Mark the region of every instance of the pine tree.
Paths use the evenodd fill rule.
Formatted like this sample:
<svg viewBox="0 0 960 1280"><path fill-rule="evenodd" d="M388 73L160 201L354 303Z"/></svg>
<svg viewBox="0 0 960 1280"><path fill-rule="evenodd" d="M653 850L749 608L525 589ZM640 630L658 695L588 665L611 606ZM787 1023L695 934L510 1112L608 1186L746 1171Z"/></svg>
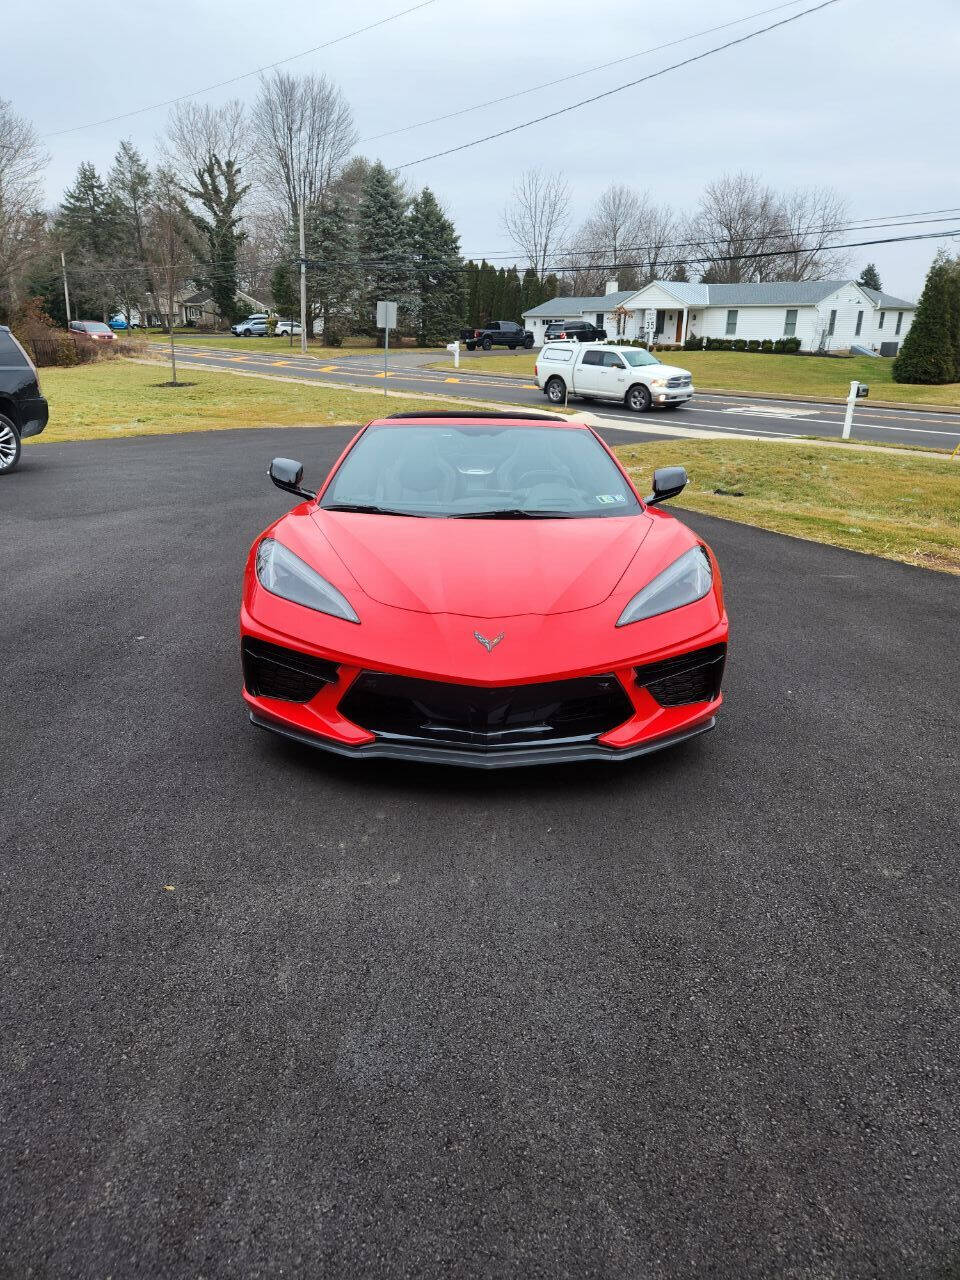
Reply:
<svg viewBox="0 0 960 1280"><path fill-rule="evenodd" d="M543 279L541 287L541 301L552 301L561 295L561 287L559 278L556 274L550 273Z"/></svg>
<svg viewBox="0 0 960 1280"><path fill-rule="evenodd" d="M893 380L899 383L926 384L945 384L957 379L959 360L956 333L958 300L957 291L960 286L960 273L942 250L935 258L927 276L910 330L904 339L893 365Z"/></svg>
<svg viewBox="0 0 960 1280"><path fill-rule="evenodd" d="M503 301L506 273L503 267L495 272L492 301L491 320L498 320L505 317L503 311Z"/></svg>
<svg viewBox="0 0 960 1280"><path fill-rule="evenodd" d="M677 282L689 282L689 276L686 264L683 260L675 262L672 269L671 280Z"/></svg>
<svg viewBox="0 0 960 1280"><path fill-rule="evenodd" d="M293 270L289 263L281 262L275 267L271 277L271 294L274 307L280 317L291 319L299 314L299 301L298 286L294 279Z"/></svg>
<svg viewBox="0 0 960 1280"><path fill-rule="evenodd" d="M74 314L79 317L95 315L108 320L117 302L116 269L117 252L120 245L119 215L115 202L93 164L81 163L74 183L66 192L56 219L56 231L65 251L71 285Z"/></svg>
<svg viewBox="0 0 960 1280"><path fill-rule="evenodd" d="M308 314L321 316L325 343L338 346L350 327L356 307L360 276L356 263L357 253L354 226L344 199L336 193L328 193L322 205L309 211L305 221L305 236L308 260L314 264L308 268Z"/></svg>
<svg viewBox="0 0 960 1280"><path fill-rule="evenodd" d="M541 295L541 285L536 272L532 267L528 267L524 273L521 285L520 311L522 315L538 305L543 299Z"/></svg>
<svg viewBox="0 0 960 1280"><path fill-rule="evenodd" d="M485 327L494 317L493 313L495 301L497 272L495 268L485 260L480 263L479 274L477 308L477 327Z"/></svg>
<svg viewBox="0 0 960 1280"><path fill-rule="evenodd" d="M413 271L410 263L406 198L397 179L379 161L371 165L364 181L358 207L356 232L358 252L361 264L358 321L361 331L373 335L377 333L375 318L377 300L398 301L402 325L409 325L414 293Z"/></svg>
<svg viewBox="0 0 960 1280"><path fill-rule="evenodd" d="M501 305L502 318L506 320L519 321L521 316L521 281L517 270L514 265L508 269L505 274Z"/></svg>
<svg viewBox="0 0 960 1280"><path fill-rule="evenodd" d="M867 288L877 291L881 291L882 287L881 280L876 265L872 263L868 263L863 270L860 277L857 282L860 287Z"/></svg>
<svg viewBox="0 0 960 1280"><path fill-rule="evenodd" d="M117 252L120 259L118 282L121 304L129 324L133 307L143 310L147 296L156 294L155 284L146 268L146 227L152 191L152 178L148 166L130 140L122 140L107 179L107 188L116 211L117 223Z"/></svg>
<svg viewBox="0 0 960 1280"><path fill-rule="evenodd" d="M464 298L466 326L475 328L479 326L478 296L479 291L480 271L479 265L471 259L464 266Z"/></svg>
<svg viewBox="0 0 960 1280"><path fill-rule="evenodd" d="M419 340L421 345L430 346L451 341L460 325L464 309L459 238L452 222L446 217L431 190L425 187L412 205L409 222L409 237L418 295L417 306Z"/></svg>

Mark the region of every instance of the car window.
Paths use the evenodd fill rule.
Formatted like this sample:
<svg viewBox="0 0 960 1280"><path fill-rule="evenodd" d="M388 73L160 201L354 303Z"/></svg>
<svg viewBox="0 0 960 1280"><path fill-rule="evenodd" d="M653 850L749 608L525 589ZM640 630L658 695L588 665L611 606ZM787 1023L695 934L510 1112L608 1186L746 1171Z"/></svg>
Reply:
<svg viewBox="0 0 960 1280"><path fill-rule="evenodd" d="M541 354L541 358L548 361L565 362L569 362L572 355L571 349L567 347L545 347Z"/></svg>
<svg viewBox="0 0 960 1280"><path fill-rule="evenodd" d="M446 517L488 516L601 517L636 514L641 504L610 456L589 429L483 424L398 425L370 427L362 434L333 477L320 502L321 508L366 507L401 514Z"/></svg>
<svg viewBox="0 0 960 1280"><path fill-rule="evenodd" d="M14 367L18 368L29 367L30 363L23 350L9 332L0 332L0 367Z"/></svg>
<svg viewBox="0 0 960 1280"><path fill-rule="evenodd" d="M651 365L657 365L661 362L649 352L641 348L624 350L620 353L631 367L636 367Z"/></svg>
<svg viewBox="0 0 960 1280"><path fill-rule="evenodd" d="M610 351L606 351L602 353L602 362L605 367L609 367L622 369L625 367L623 362L616 352Z"/></svg>
<svg viewBox="0 0 960 1280"><path fill-rule="evenodd" d="M604 353L600 351L591 350L584 353L583 365L601 366L604 362Z"/></svg>

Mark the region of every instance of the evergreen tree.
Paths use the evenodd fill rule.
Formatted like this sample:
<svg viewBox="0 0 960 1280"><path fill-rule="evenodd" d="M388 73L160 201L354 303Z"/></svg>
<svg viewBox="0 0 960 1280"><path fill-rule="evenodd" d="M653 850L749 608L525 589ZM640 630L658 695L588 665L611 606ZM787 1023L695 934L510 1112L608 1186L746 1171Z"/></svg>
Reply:
<svg viewBox="0 0 960 1280"><path fill-rule="evenodd" d="M413 257L417 294L418 335L421 345L430 346L451 341L459 327L463 312L463 300L459 238L452 222L447 218L430 189L425 187L411 207L409 223L409 241Z"/></svg>
<svg viewBox="0 0 960 1280"><path fill-rule="evenodd" d="M860 287L867 288L877 291L881 291L882 287L881 280L876 265L872 263L868 263L863 270L860 277L857 282Z"/></svg>
<svg viewBox="0 0 960 1280"><path fill-rule="evenodd" d="M155 284L146 268L146 229L152 193L152 179L148 166L130 140L122 140L107 179L107 187L116 213L118 270L117 282L120 302L129 324L133 307L143 310L147 296L156 293Z"/></svg>
<svg viewBox="0 0 960 1280"><path fill-rule="evenodd" d="M496 269L484 260L480 264L479 273L477 307L477 327L485 327L494 317L493 313L494 309L496 288Z"/></svg>
<svg viewBox="0 0 960 1280"><path fill-rule="evenodd" d="M308 314L322 317L324 340L330 345L339 345L346 331L350 329L356 307L360 276L356 263L356 230L344 200L339 194L327 193L322 205L309 211L306 218L305 235L308 260L313 264L308 269Z"/></svg>
<svg viewBox="0 0 960 1280"><path fill-rule="evenodd" d="M516 267L512 266L505 272L503 292L501 301L502 319L520 322L521 316L521 281Z"/></svg>
<svg viewBox="0 0 960 1280"><path fill-rule="evenodd" d="M506 318L503 313L503 301L506 271L501 267L495 272L492 301L491 320L498 320L502 318Z"/></svg>
<svg viewBox="0 0 960 1280"><path fill-rule="evenodd" d="M271 276L271 294L274 308L281 318L291 319L299 315L299 297L298 286L294 278L293 269L289 263L283 262L277 264Z"/></svg>
<svg viewBox="0 0 960 1280"><path fill-rule="evenodd" d="M538 305L543 299L541 295L541 285L536 272L532 267L528 267L525 271L522 279L521 288L520 309L521 315Z"/></svg>
<svg viewBox="0 0 960 1280"><path fill-rule="evenodd" d="M893 365L893 380L899 383L930 384L946 384L958 377L957 319L960 302L957 291L960 286L960 272L942 250L935 258L927 276L911 328L904 339Z"/></svg>
<svg viewBox="0 0 960 1280"><path fill-rule="evenodd" d="M204 245L202 263L196 275L196 283L210 291L223 323L230 324L237 320L238 262L239 248L246 236L241 226L239 206L250 188L241 182L241 169L235 160L209 155L203 164L194 169L192 186L183 185L182 191L199 205L203 212L191 210L190 215Z"/></svg>
<svg viewBox="0 0 960 1280"><path fill-rule="evenodd" d="M364 181L358 207L356 234L360 264L359 321L360 331L376 336L376 302L380 300L397 300L402 317L400 325L409 324L414 292L414 279L410 260L406 197L397 179L379 161L371 165Z"/></svg>
<svg viewBox="0 0 960 1280"><path fill-rule="evenodd" d="M541 286L541 301L551 301L562 295L560 280L556 274L550 272L543 280Z"/></svg>
<svg viewBox="0 0 960 1280"><path fill-rule="evenodd" d="M471 259L465 264L464 273L465 318L466 326L475 328L479 326L478 298L479 294L480 266Z"/></svg>
<svg viewBox="0 0 960 1280"><path fill-rule="evenodd" d="M74 315L109 319L117 301L116 272L116 257L120 242L118 210L110 192L92 164L81 163L74 183L66 192L56 219L56 231L66 253Z"/></svg>
<svg viewBox="0 0 960 1280"><path fill-rule="evenodd" d="M681 260L674 263L672 270L671 280L678 282L689 282L689 276L685 262Z"/></svg>

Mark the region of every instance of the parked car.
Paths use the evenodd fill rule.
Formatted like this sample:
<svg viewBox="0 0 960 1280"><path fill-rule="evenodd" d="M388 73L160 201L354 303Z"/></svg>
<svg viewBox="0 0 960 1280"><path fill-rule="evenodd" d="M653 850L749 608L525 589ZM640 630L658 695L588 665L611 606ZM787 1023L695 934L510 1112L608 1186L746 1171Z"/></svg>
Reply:
<svg viewBox="0 0 960 1280"><path fill-rule="evenodd" d="M48 421L48 404L41 394L37 370L24 349L6 326L0 326L0 475L12 471L20 461L21 439L42 433Z"/></svg>
<svg viewBox="0 0 960 1280"><path fill-rule="evenodd" d="M606 340L607 334L605 330L593 324L583 321L572 321L570 322L555 322L547 325L544 334L545 340L575 340L581 342L594 342Z"/></svg>
<svg viewBox="0 0 960 1280"><path fill-rule="evenodd" d="M90 339L95 342L111 342L115 341L116 336L110 327L103 322L89 321L71 321L69 327L70 332Z"/></svg>
<svg viewBox="0 0 960 1280"><path fill-rule="evenodd" d="M487 352L495 345L507 346L511 350L521 347L532 348L534 341L534 335L514 322L504 321L494 321L484 328L461 330L460 337L469 352L479 347Z"/></svg>
<svg viewBox="0 0 960 1280"><path fill-rule="evenodd" d="M268 329L267 323L268 317L267 313L253 313L244 320L232 326L231 331L234 335L246 337L257 336L266 336Z"/></svg>
<svg viewBox="0 0 960 1280"><path fill-rule="evenodd" d="M275 330L275 336L287 336L291 335L298 336L302 333L301 323L287 319L278 319Z"/></svg>
<svg viewBox="0 0 960 1280"><path fill-rule="evenodd" d="M110 319L109 324L111 330L119 332L125 331L132 326L128 325L126 318L121 314L117 314Z"/></svg>
<svg viewBox="0 0 960 1280"><path fill-rule="evenodd" d="M621 762L713 729L722 702L721 683L729 631L718 564L704 541L661 506L688 483L683 466L657 468L650 495L643 499L616 458L586 423L522 410L467 412L429 410L375 420L360 431L317 493L304 486L304 465L286 457L272 460L269 478L298 504L255 538L246 563L240 617L244 699L252 722L277 734L360 761L392 758L484 769L583 761Z"/></svg>
<svg viewBox="0 0 960 1280"><path fill-rule="evenodd" d="M597 344L580 344L571 340L546 344L542 349L534 366L538 385L552 404L563 404L569 395L620 402L636 412L643 412L655 405L666 408L676 408L690 400L694 392L691 373L679 367L664 364L643 348Z"/></svg>

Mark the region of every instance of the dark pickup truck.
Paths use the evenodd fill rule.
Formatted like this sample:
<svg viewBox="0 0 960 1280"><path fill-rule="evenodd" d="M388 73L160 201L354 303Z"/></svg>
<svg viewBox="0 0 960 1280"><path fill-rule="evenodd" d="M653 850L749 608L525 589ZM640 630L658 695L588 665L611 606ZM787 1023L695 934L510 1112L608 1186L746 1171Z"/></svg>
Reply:
<svg viewBox="0 0 960 1280"><path fill-rule="evenodd" d="M521 347L532 348L534 341L534 335L514 322L504 321L496 321L483 328L477 329L461 329L460 340L464 342L467 350L472 351L479 347L484 350L489 350L495 345L507 346L511 350Z"/></svg>
<svg viewBox="0 0 960 1280"><path fill-rule="evenodd" d="M13 470L20 461L21 439L38 434L44 430L48 420L48 406L41 394L36 369L26 352L7 327L0 325L0 475Z"/></svg>

